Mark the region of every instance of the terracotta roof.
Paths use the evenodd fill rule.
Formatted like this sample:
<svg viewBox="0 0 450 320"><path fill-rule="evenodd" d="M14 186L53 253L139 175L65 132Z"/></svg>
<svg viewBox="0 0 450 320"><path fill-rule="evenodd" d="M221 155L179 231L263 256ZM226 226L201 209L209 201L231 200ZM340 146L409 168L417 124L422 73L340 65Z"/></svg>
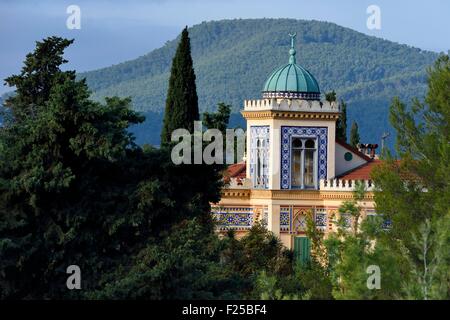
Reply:
<svg viewBox="0 0 450 320"><path fill-rule="evenodd" d="M242 179L246 177L246 164L245 162L241 162L239 163L233 164L227 167L224 177L225 181L227 181L228 182L230 178L237 178Z"/></svg>
<svg viewBox="0 0 450 320"><path fill-rule="evenodd" d="M336 177L336 178L346 180L366 180L371 179L370 175L373 169L377 166L383 163L383 161L378 159L374 159L360 166L346 172ZM243 179L246 177L246 165L244 161L239 163L230 165L226 170L224 176L225 181L229 182L230 178L234 178ZM396 163L400 163L397 160Z"/></svg>
<svg viewBox="0 0 450 320"><path fill-rule="evenodd" d="M371 160L371 161L364 164L360 166L346 172L336 177L336 178L346 180L366 180L370 179L370 175L372 171L376 166L381 164L384 161L380 160Z"/></svg>
<svg viewBox="0 0 450 320"><path fill-rule="evenodd" d="M336 143L340 145L350 151L367 161L371 161L372 159L368 156L365 154L361 152L356 148L350 145L343 141L336 139Z"/></svg>

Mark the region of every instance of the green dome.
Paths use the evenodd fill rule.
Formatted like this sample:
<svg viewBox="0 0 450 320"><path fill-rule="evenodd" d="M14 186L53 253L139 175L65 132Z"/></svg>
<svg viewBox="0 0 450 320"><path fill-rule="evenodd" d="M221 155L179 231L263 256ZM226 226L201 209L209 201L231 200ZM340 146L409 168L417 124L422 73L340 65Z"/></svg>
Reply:
<svg viewBox="0 0 450 320"><path fill-rule="evenodd" d="M291 46L289 63L278 68L271 74L265 83L263 90L263 98L296 98L316 100L320 100L320 91L319 86L316 80L310 72L299 65L296 64L295 56L296 52L294 48L294 42L295 34L291 36Z"/></svg>

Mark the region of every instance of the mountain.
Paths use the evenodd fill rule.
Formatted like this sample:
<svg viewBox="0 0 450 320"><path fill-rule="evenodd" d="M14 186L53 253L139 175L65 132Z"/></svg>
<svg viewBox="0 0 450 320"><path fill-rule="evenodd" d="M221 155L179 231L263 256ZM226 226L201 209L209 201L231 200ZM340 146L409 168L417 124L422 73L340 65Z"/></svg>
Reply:
<svg viewBox="0 0 450 320"><path fill-rule="evenodd" d="M233 125L243 125L244 121L237 113L242 108L243 100L260 98L262 86L271 72L280 65L287 63L290 40L288 33L297 32L297 62L311 72L318 81L323 93L334 89L348 104L348 118L356 120L359 125L362 142L379 143L381 134L389 128L387 111L392 97L399 96L409 102L413 96L422 97L426 89L426 69L437 58L438 54L370 36L327 22L286 19L236 19L201 23L189 29L201 111L213 111L218 102L232 103L234 114L232 118ZM95 99L115 95L132 97L135 109L145 112L148 118L145 124L132 128L137 135L137 142L158 143L171 62L178 40L167 41L164 46L134 60L78 75L86 78ZM392 145L392 134L387 144Z"/></svg>
<svg viewBox="0 0 450 320"><path fill-rule="evenodd" d="M327 22L286 19L240 19L204 22L189 29L201 111L212 111L218 102L232 103L234 113L242 109L243 99L260 98L261 89L267 77L274 69L288 60L289 41L288 32L297 32L297 62L309 70L316 77L323 93L334 89L340 97L348 101L348 117L359 123L361 137L363 142L379 142L382 131L390 131L387 111L392 97L399 96L407 102L414 96L423 97L426 89L426 69L437 58L438 54L370 36ZM134 60L79 75L86 78L97 100L109 95L132 96L135 109L147 112L149 119L146 125L134 129L138 136L138 142L149 141L155 143L159 138L159 123L163 112L171 61L179 39L173 39L162 47ZM238 116L234 116L235 125L244 123Z"/></svg>

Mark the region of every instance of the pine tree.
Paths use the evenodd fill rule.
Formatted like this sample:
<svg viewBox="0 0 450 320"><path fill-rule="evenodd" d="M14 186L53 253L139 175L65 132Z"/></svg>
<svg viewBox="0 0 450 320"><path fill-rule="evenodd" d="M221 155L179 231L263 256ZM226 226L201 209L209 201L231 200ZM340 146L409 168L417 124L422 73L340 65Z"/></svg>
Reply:
<svg viewBox="0 0 450 320"><path fill-rule="evenodd" d="M358 126L356 122L354 120L351 127L350 136L350 145L356 148L360 141L360 138L358 130Z"/></svg>
<svg viewBox="0 0 450 320"><path fill-rule="evenodd" d="M396 132L396 149L398 160L387 154L384 163L377 167L372 174L377 190L375 196L377 211L392 221L392 228L386 235L389 250L407 261L397 266L402 272L407 298L422 299L428 298L441 299L450 299L450 267L450 231L448 227L450 223L450 143L450 59L448 55L443 55L437 59L433 68L428 70L428 92L423 102L414 98L412 107L408 107L398 98L394 98L390 110L390 121Z"/></svg>
<svg viewBox="0 0 450 320"><path fill-rule="evenodd" d="M231 106L221 102L222 103L218 103L217 112L215 113L203 112L203 124L206 128L211 129L217 129L221 131L223 135L225 135L229 120L231 111Z"/></svg>
<svg viewBox="0 0 450 320"><path fill-rule="evenodd" d="M13 75L5 79L6 84L15 88L16 94L7 99L4 104L9 110L16 121L20 121L28 115L35 115L37 111L36 109L39 105L42 108L49 97L52 87L65 81L66 77L75 78L75 71L67 71L61 72L60 65L68 62L63 57L63 53L66 47L72 44L74 41L53 36L46 39L40 42L36 42L36 48L34 52L27 55L22 69L20 75Z"/></svg>
<svg viewBox="0 0 450 320"><path fill-rule="evenodd" d="M182 32L180 41L172 63L169 85L166 101L164 121L161 136L161 145L167 145L171 140L171 135L173 130L183 128L193 132L194 121L199 120L198 99L195 82L196 78L193 67L193 63L191 53L190 41L187 26Z"/></svg>
<svg viewBox="0 0 450 320"><path fill-rule="evenodd" d="M336 138L342 141L347 142L347 137L346 133L347 129L347 114L346 112L347 106L344 100L341 100L341 114L339 118L336 123Z"/></svg>

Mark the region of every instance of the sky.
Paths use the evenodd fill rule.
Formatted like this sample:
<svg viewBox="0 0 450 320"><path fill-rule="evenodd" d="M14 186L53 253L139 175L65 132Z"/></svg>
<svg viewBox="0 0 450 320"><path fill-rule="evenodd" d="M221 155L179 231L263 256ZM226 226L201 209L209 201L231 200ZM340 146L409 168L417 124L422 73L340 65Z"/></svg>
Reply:
<svg viewBox="0 0 450 320"><path fill-rule="evenodd" d="M33 50L36 41L48 36L56 35L75 39L75 43L66 51L66 57L69 61L67 68L81 72L105 67L141 56L175 38L185 25L191 26L205 21L240 18L289 18L328 21L371 35L437 52L447 52L450 48L450 18L450 1L444 0L289 0L130 0L123 1L103 0L90 1L86 0L44 0L40 1L24 0L0 0L0 90L0 94L12 90L3 85L3 78L19 72L23 61L27 53ZM80 29L67 29L66 22L69 16L66 9L71 5L77 5L81 10ZM369 16L367 9L371 4L380 7L380 29L369 30L366 23Z"/></svg>

